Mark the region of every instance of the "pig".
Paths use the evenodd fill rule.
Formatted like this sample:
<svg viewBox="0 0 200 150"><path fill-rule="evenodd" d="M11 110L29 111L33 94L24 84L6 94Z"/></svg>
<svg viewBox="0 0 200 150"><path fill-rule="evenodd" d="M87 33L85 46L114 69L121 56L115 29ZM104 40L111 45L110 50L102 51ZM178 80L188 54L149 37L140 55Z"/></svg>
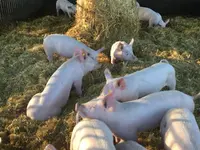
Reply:
<svg viewBox="0 0 200 150"><path fill-rule="evenodd" d="M106 83L102 90L101 94L99 95L105 94L103 95L107 94L108 90L111 85L114 86L114 87L117 92L115 92L115 96L117 100L123 102L133 100L135 100L142 97L155 92L159 92L163 87L167 86L171 90L175 90L176 84L175 70L172 65L170 65L168 61L166 59L162 59L160 62L155 64L151 66L131 74L126 75L122 77L113 78L109 69L105 68L104 74L106 79Z"/></svg>
<svg viewBox="0 0 200 150"><path fill-rule="evenodd" d="M103 47L96 51L90 48L83 43L78 41L75 39L66 35L62 34L50 34L52 35L45 36L43 42L43 44L44 50L47 56L47 59L50 61L52 61L53 57L53 54L56 53L60 55L65 57L70 58L73 56L75 49L77 49L77 48L86 50L90 56L94 59L97 59L98 54L104 50L105 48Z"/></svg>
<svg viewBox="0 0 200 150"><path fill-rule="evenodd" d="M139 4L138 2L137 6L136 6L138 10L138 14L139 20L144 21L148 21L149 23L149 27L157 26L157 25L162 27L165 28L168 23L169 23L170 19L168 19L164 22L160 14L156 12L149 8L145 7L140 7L138 4Z"/></svg>
<svg viewBox="0 0 200 150"><path fill-rule="evenodd" d="M93 119L85 119L81 121L74 127L71 138L70 150L115 150L115 147L113 143L113 138L112 133L108 127L105 123L99 120Z"/></svg>
<svg viewBox="0 0 200 150"><path fill-rule="evenodd" d="M69 18L71 18L71 14L75 14L76 10L76 6L68 1L69 0L57 0L56 3L56 8L57 16L59 16L59 10L62 10L66 16L66 12L68 14Z"/></svg>
<svg viewBox="0 0 200 150"><path fill-rule="evenodd" d="M137 132L148 131L146 130L154 129L159 126L161 120L165 114L169 109L176 108L186 108L193 112L194 110L194 101L192 100L199 98L200 93L193 97L186 94L182 92L176 90L168 91L163 91L150 94L140 99L121 103L116 100L114 94L116 92L112 86L110 92L106 95L101 95L99 100L95 101L90 101L83 104L76 103L75 111L78 112L81 117L82 118L97 119L104 122L110 129L113 133L115 137L119 138L125 141L130 140L137 141Z"/></svg>
<svg viewBox="0 0 200 150"><path fill-rule="evenodd" d="M111 48L110 54L111 60L111 64L115 64L117 60L124 61L122 60L126 61L130 61L134 62L138 60L138 58L133 54L133 50L132 48L134 41L134 39L132 38L129 44L124 41L118 41L113 44Z"/></svg>
<svg viewBox="0 0 200 150"><path fill-rule="evenodd" d="M58 115L61 111L61 108L67 103L68 99L72 86L75 87L77 93L80 97L82 94L82 80L83 76L87 74L89 72L98 68L98 64L96 60L92 59L85 50L78 50L74 52L74 56L70 59L61 65L53 74L48 81L43 91L40 93L35 94L29 102L27 107L27 111L26 112L27 116L34 120L46 120L51 117Z"/></svg>
<svg viewBox="0 0 200 150"><path fill-rule="evenodd" d="M196 120L192 112L185 108L180 108L182 109L172 109L167 112L163 118L160 125L160 129L162 138L164 140L164 144L165 150L200 150L200 133L199 128L197 124Z"/></svg>
<svg viewBox="0 0 200 150"><path fill-rule="evenodd" d="M136 142L134 141L127 141L125 142L120 143L115 146L116 150L148 150Z"/></svg>

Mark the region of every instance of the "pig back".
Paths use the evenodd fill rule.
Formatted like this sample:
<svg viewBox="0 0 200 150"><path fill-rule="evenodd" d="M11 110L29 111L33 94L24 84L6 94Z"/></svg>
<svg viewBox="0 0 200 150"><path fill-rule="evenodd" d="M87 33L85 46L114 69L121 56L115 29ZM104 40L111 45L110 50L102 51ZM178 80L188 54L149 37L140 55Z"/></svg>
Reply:
<svg viewBox="0 0 200 150"><path fill-rule="evenodd" d="M136 142L132 141L128 141L120 143L115 146L116 150L146 150L146 148L145 148Z"/></svg>
<svg viewBox="0 0 200 150"><path fill-rule="evenodd" d="M71 138L70 150L115 150L115 148L113 144L113 138L112 133L105 123L95 119L85 119L80 122L74 127Z"/></svg>
<svg viewBox="0 0 200 150"><path fill-rule="evenodd" d="M196 121L194 116L190 110L183 108L180 109L170 109L165 115L162 120L160 125L161 135L164 141L164 145L166 150L200 150L200 133L199 128Z"/></svg>
<svg viewBox="0 0 200 150"><path fill-rule="evenodd" d="M81 80L83 76L83 72L80 68L80 65L76 62L75 62L76 60L72 58L72 59L69 60L61 65L53 74L48 81L42 93L42 95L41 100L43 105L51 105L51 106L55 105L58 107L63 107L67 102L72 86L74 81L79 80Z"/></svg>

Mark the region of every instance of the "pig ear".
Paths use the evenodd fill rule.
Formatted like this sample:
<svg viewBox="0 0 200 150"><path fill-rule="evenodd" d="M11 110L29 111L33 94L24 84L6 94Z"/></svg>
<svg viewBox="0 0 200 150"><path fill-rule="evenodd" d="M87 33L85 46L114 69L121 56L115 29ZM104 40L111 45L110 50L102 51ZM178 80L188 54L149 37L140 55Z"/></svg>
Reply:
<svg viewBox="0 0 200 150"><path fill-rule="evenodd" d="M103 47L99 49L96 51L99 53L105 50L105 47Z"/></svg>
<svg viewBox="0 0 200 150"><path fill-rule="evenodd" d="M84 55L83 57L84 50L76 49L75 49L74 56L77 57L80 62L83 62L84 60Z"/></svg>
<svg viewBox="0 0 200 150"><path fill-rule="evenodd" d="M107 67L104 71L104 75L106 79L107 80L112 79L112 75L109 69Z"/></svg>
<svg viewBox="0 0 200 150"><path fill-rule="evenodd" d="M114 111L116 107L116 101L114 97L113 91L110 92L106 95L105 95L103 99L103 103L104 107L108 109L110 111Z"/></svg>
<svg viewBox="0 0 200 150"><path fill-rule="evenodd" d="M122 51L123 47L123 45L120 41L117 47L117 51L118 50Z"/></svg>
<svg viewBox="0 0 200 150"><path fill-rule="evenodd" d="M129 45L133 45L134 42L134 38L132 38L129 44Z"/></svg>
<svg viewBox="0 0 200 150"><path fill-rule="evenodd" d="M117 82L116 86L120 88L122 90L124 90L126 88L126 84L124 78L119 78L121 79L117 80Z"/></svg>

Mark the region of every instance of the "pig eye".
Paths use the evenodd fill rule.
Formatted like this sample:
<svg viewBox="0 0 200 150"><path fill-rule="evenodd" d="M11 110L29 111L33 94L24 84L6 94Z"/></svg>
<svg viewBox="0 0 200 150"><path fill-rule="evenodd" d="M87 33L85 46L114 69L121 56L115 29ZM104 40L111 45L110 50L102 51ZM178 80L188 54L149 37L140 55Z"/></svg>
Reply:
<svg viewBox="0 0 200 150"><path fill-rule="evenodd" d="M86 54L89 56L90 56L90 53Z"/></svg>

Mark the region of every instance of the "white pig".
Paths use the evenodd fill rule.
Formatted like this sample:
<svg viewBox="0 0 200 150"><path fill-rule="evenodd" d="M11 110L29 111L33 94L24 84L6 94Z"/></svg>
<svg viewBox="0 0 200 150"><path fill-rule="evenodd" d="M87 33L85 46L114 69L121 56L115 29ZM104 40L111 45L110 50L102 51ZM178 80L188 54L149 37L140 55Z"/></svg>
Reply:
<svg viewBox="0 0 200 150"><path fill-rule="evenodd" d="M69 18L71 18L71 14L75 14L76 10L76 6L68 1L69 0L57 0L56 2L56 6L57 16L59 16L59 10L62 10L66 16L66 12L68 14Z"/></svg>
<svg viewBox="0 0 200 150"><path fill-rule="evenodd" d="M163 118L160 125L161 135L164 141L165 150L200 150L200 133L199 128L197 124L196 120L192 112L187 109L182 109L172 109L167 112Z"/></svg>
<svg viewBox="0 0 200 150"><path fill-rule="evenodd" d="M81 121L74 127L71 138L70 146L70 150L115 150L115 148L113 142L113 137L112 133L105 123L101 121L93 119L87 119Z"/></svg>
<svg viewBox="0 0 200 150"><path fill-rule="evenodd" d="M112 78L111 72L107 69L105 69L104 74L106 79L106 83L102 91L101 95L104 94L104 95L108 93L108 90L110 86L114 86L114 87L117 92L115 92L115 98L120 101L125 101L134 100L152 93L160 91L163 87L168 86L170 90L175 90L176 84L175 70L172 65L169 64L167 60L164 59L159 62L149 67L128 75L121 77L116 78Z"/></svg>
<svg viewBox="0 0 200 150"><path fill-rule="evenodd" d="M96 51L90 48L83 43L73 38L63 34L50 34L52 35L45 36L44 39L43 44L44 50L47 56L47 58L50 62L53 58L53 54L56 53L60 55L65 57L70 58L73 56L75 50L78 49L83 49L87 51L90 56L94 59L97 59L98 54L104 50L104 47Z"/></svg>
<svg viewBox="0 0 200 150"><path fill-rule="evenodd" d="M35 120L46 120L50 117L57 115L61 112L61 108L67 103L70 93L72 86L74 86L78 95L82 96L82 80L83 76L87 74L89 72L98 68L98 64L97 61L88 56L86 51L82 50L76 50L73 57L61 65L53 74L48 81L42 93L39 93L33 96L31 100L29 102L27 108L27 116Z"/></svg>
<svg viewBox="0 0 200 150"><path fill-rule="evenodd" d="M146 130L153 129L158 127L163 117L168 110L174 108L188 108L192 113L194 110L194 100L193 102L194 97L188 95L176 90L170 91L163 91L151 94L137 100L126 102L121 103L117 101L114 97L114 90L110 89L110 93L100 97L103 97L97 101L90 101L86 103L82 104L76 103L76 110L82 118L98 119L106 123L115 136L125 141L130 140L137 141L137 132L148 131ZM199 94L194 98L199 98Z"/></svg>
<svg viewBox="0 0 200 150"><path fill-rule="evenodd" d="M138 7L138 4L137 6L138 10L138 14L139 20L144 21L148 21L149 23L149 27L152 27L154 25L158 25L164 28L168 24L170 20L168 19L167 18L166 22L164 22L160 14L156 12L149 8L145 7Z"/></svg>
<svg viewBox="0 0 200 150"><path fill-rule="evenodd" d="M132 38L129 44L124 41L118 41L113 44L111 48L110 54L111 60L111 64L115 64L115 63L117 60L124 61L122 60L127 61L131 61L133 62L138 60L138 59L133 53L133 48L132 48L134 41L134 39Z"/></svg>
<svg viewBox="0 0 200 150"><path fill-rule="evenodd" d="M128 141L120 143L115 146L116 150L148 150L141 145L134 141Z"/></svg>

